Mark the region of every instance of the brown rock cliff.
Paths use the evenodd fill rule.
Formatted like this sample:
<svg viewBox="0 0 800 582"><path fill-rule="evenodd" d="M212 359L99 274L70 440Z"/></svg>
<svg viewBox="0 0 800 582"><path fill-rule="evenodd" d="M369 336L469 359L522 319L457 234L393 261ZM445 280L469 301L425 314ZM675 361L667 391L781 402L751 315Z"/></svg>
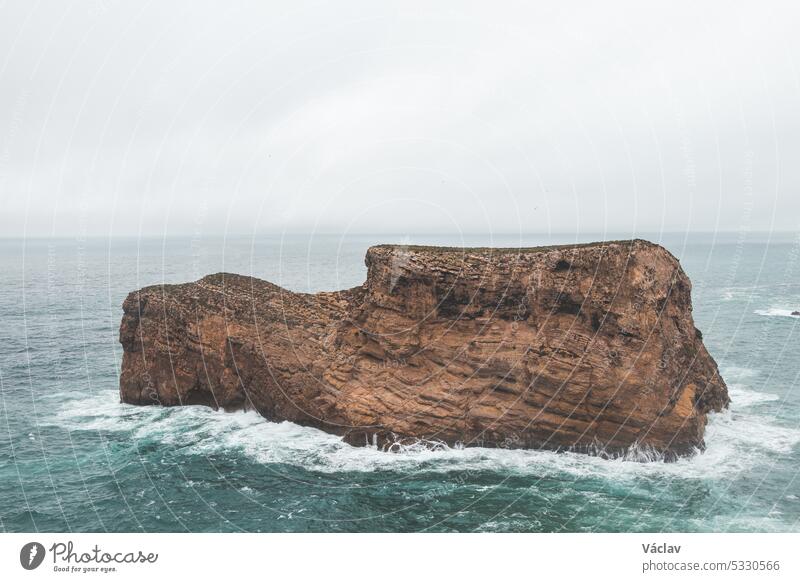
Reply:
<svg viewBox="0 0 800 582"><path fill-rule="evenodd" d="M728 406L727 389L692 320L691 285L675 257L657 244L638 240L528 249L477 249L377 246L367 251L368 276L361 288L310 295L294 293L256 278L227 274L210 275L194 283L148 287L127 296L119 337L124 349L120 386L121 401L137 404L206 405L227 410L254 409L270 420L287 420L342 435L349 442L391 448L392 443L418 439L473 445L574 450L614 456L631 450L673 457L702 448L707 413Z"/></svg>

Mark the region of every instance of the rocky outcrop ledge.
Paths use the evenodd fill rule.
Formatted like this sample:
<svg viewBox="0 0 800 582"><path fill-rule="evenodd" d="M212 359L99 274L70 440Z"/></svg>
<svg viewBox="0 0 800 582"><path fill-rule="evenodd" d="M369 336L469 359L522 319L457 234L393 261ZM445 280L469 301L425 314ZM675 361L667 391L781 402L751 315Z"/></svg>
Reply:
<svg viewBox="0 0 800 582"><path fill-rule="evenodd" d="M354 445L374 444L382 448L417 439L464 445L582 451L611 457L636 451L669 459L702 449L707 414L729 405L727 389L692 320L691 284L678 262L665 248L642 240L519 249L376 246L366 251L367 279L363 285L346 291L297 294L257 278L220 273L187 284L150 286L132 293L125 299L120 338L124 351L120 381L121 401L134 404L205 405L226 410L253 409L271 421L287 420L337 434Z"/></svg>

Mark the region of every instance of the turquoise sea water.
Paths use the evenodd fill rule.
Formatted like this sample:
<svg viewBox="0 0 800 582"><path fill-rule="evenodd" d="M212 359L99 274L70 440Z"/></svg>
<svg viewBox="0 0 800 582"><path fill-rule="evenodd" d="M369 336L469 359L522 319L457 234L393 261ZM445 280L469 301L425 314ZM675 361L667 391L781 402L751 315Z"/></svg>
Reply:
<svg viewBox="0 0 800 582"><path fill-rule="evenodd" d="M409 449L396 455L345 445L335 437L288 423L268 423L253 413L221 413L200 407L144 408L118 404L117 385L121 348L117 342L122 300L129 291L160 282L185 282L219 270L252 274L297 291L333 290L359 285L367 274L362 260L367 246L378 242L465 245L526 246L629 237L616 234L603 237L536 236L478 237L323 236L68 240L0 240L0 531L800 531L800 318L789 315L800 306L800 245L790 235L637 235L666 245L680 260L694 283L695 320L731 391L731 410L711 417L705 453L674 463L643 463L546 452L479 449Z"/></svg>

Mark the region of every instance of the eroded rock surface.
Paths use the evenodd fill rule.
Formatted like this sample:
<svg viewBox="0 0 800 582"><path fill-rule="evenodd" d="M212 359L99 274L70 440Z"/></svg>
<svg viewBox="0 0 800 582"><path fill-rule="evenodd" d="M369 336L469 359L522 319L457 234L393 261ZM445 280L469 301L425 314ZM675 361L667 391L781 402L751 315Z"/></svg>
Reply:
<svg viewBox="0 0 800 582"><path fill-rule="evenodd" d="M148 287L127 296L120 333L124 352L120 385L121 400L132 404L206 405L227 410L254 409L269 420L287 420L342 435L349 443L387 446L415 438L452 444L576 450L614 456L632 450L661 454L670 458L702 448L707 413L725 408L729 401L726 387L693 322L689 280L675 258L662 247L642 240L527 249L470 249L379 245L367 251L368 277L362 286L345 291L310 294L294 293L257 278L228 274L213 274L193 283Z"/></svg>

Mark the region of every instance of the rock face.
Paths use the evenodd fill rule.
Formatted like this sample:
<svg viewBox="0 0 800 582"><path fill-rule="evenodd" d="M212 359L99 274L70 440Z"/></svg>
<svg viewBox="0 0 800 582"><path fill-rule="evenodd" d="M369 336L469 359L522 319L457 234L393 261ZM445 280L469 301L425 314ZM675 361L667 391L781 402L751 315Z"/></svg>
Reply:
<svg viewBox="0 0 800 582"><path fill-rule="evenodd" d="M730 403L726 387L693 322L689 280L672 254L656 244L638 240L569 246L513 249L376 246L367 251L368 278L362 286L345 291L310 294L294 293L256 278L229 274L213 274L193 283L148 287L127 296L119 337L124 349L120 386L121 401L135 404L204 405L227 410L254 409L271 421L287 420L341 435L353 445L374 444L386 449L413 439L486 446L583 451L600 455L653 454L670 459L702 448L707 412L721 410Z"/></svg>

